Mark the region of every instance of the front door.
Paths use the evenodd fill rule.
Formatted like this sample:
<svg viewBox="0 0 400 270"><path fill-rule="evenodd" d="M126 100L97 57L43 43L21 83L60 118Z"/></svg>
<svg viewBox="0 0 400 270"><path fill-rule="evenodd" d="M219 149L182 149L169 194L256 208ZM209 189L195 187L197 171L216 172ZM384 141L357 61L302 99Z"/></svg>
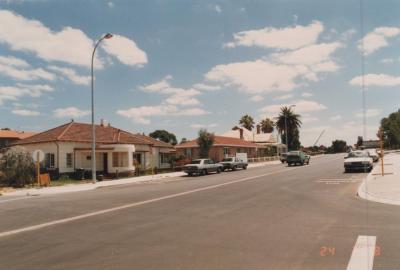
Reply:
<svg viewBox="0 0 400 270"><path fill-rule="evenodd" d="M103 172L104 174L108 174L108 153L104 153L103 156Z"/></svg>

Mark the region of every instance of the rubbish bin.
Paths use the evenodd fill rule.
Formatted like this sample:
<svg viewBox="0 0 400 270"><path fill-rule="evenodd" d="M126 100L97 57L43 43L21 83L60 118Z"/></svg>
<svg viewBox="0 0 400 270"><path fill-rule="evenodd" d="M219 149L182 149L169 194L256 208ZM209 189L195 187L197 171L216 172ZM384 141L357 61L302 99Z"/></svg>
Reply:
<svg viewBox="0 0 400 270"><path fill-rule="evenodd" d="M85 170L83 168L80 168L76 169L75 175L76 179L84 180L85 178Z"/></svg>

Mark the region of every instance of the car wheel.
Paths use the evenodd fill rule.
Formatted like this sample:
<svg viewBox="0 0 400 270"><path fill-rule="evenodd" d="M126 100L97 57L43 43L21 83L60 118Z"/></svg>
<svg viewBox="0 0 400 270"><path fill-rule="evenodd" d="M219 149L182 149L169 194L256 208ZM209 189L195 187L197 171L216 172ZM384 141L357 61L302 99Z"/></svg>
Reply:
<svg viewBox="0 0 400 270"><path fill-rule="evenodd" d="M234 171L238 168L236 166L233 166L232 170Z"/></svg>
<svg viewBox="0 0 400 270"><path fill-rule="evenodd" d="M193 176L193 173L188 173L188 176Z"/></svg>
<svg viewBox="0 0 400 270"><path fill-rule="evenodd" d="M246 165L242 168L245 170L247 170L247 166Z"/></svg>
<svg viewBox="0 0 400 270"><path fill-rule="evenodd" d="M207 169L205 169L202 171L202 175L207 175L208 173Z"/></svg>
<svg viewBox="0 0 400 270"><path fill-rule="evenodd" d="M217 168L217 172L216 170L217 174L219 174L221 173L221 169L219 168Z"/></svg>

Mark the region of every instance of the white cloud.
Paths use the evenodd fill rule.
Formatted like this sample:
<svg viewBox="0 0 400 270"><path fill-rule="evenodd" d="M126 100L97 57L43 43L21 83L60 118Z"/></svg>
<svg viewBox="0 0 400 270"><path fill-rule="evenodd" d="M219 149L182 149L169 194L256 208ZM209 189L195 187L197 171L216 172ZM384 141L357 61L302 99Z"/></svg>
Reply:
<svg viewBox="0 0 400 270"><path fill-rule="evenodd" d="M190 127L194 129L210 128L213 128L218 126L218 124L214 123L210 123L212 124L191 124Z"/></svg>
<svg viewBox="0 0 400 270"><path fill-rule="evenodd" d="M381 60L381 63L388 64L396 62L395 61L395 59L391 58L385 58Z"/></svg>
<svg viewBox="0 0 400 270"><path fill-rule="evenodd" d="M40 80L40 79L52 81L57 77L53 74L41 68L31 69L23 69L23 68L12 65L8 65L0 63L0 71L1 75L10 77L16 80L30 81L33 80Z"/></svg>
<svg viewBox="0 0 400 270"><path fill-rule="evenodd" d="M305 92L300 95L303 97L312 97L313 95L313 94L309 92Z"/></svg>
<svg viewBox="0 0 400 270"><path fill-rule="evenodd" d="M7 44L12 50L32 52L37 56L47 61L60 61L72 64L85 66L89 67L91 54L93 47L93 41L89 38L81 30L69 27L65 27L60 32L55 32L48 28L39 21L27 19L19 15L7 10L0 10L0 43ZM96 62L100 62L97 58Z"/></svg>
<svg viewBox="0 0 400 270"><path fill-rule="evenodd" d="M301 119L302 123L306 124L307 123L314 122L320 120L316 117L312 116L303 116Z"/></svg>
<svg viewBox="0 0 400 270"><path fill-rule="evenodd" d="M217 13L221 13L222 11L221 7L219 5L215 5L214 8L214 9Z"/></svg>
<svg viewBox="0 0 400 270"><path fill-rule="evenodd" d="M39 116L40 114L40 112L36 111L29 110L23 109L16 109L11 111L13 112L11 113L21 116Z"/></svg>
<svg viewBox="0 0 400 270"><path fill-rule="evenodd" d="M110 1L108 2L107 3L107 4L109 8L112 8L116 5L112 2Z"/></svg>
<svg viewBox="0 0 400 270"><path fill-rule="evenodd" d="M334 121L338 121L342 119L341 115L335 115L329 118L331 119L329 120Z"/></svg>
<svg viewBox="0 0 400 270"><path fill-rule="evenodd" d="M15 101L22 97L26 96L35 97L39 97L45 92L52 92L53 90L52 86L46 85L32 85L18 84L15 86L1 86L0 89L0 104L3 104L5 100Z"/></svg>
<svg viewBox="0 0 400 270"><path fill-rule="evenodd" d="M206 91L216 91L221 89L221 86L215 85L211 85L200 83L198 84L194 84L192 87L199 90Z"/></svg>
<svg viewBox="0 0 400 270"><path fill-rule="evenodd" d="M325 43L315 44L296 50L288 52L272 54L272 58L276 61L285 64L298 65L298 64L310 66L315 64L319 64L329 62L331 62L331 56L338 48L342 47L342 44L338 42L331 43Z"/></svg>
<svg viewBox="0 0 400 270"><path fill-rule="evenodd" d="M255 95L251 97L250 100L250 101L255 102L260 102L265 99L264 98L264 97L260 95Z"/></svg>
<svg viewBox="0 0 400 270"><path fill-rule="evenodd" d="M314 21L307 26L303 26L299 25L282 28L267 27L262 29L245 31L234 34L234 41L226 44L226 47L232 48L238 46L243 46L250 47L254 46L266 48L289 49L295 49L315 43L322 32L324 28L323 24L318 21Z"/></svg>
<svg viewBox="0 0 400 270"><path fill-rule="evenodd" d="M0 64L6 65L7 66L11 66L23 68L27 68L31 66L25 61L25 60L11 56L0 56Z"/></svg>
<svg viewBox="0 0 400 270"><path fill-rule="evenodd" d="M293 94L288 94L280 96L274 98L274 100L284 100L288 99L293 98Z"/></svg>
<svg viewBox="0 0 400 270"><path fill-rule="evenodd" d="M296 105L293 109L295 113L303 114L306 113L321 111L326 109L328 108L324 105L315 101L305 100L299 100L290 104L283 104L269 105L262 108L260 110L261 113L267 115L272 116L276 116L280 113L281 107L285 106Z"/></svg>
<svg viewBox="0 0 400 270"><path fill-rule="evenodd" d="M167 98L166 98L164 103L175 105L187 106L200 105L200 101L193 97L202 94L197 90L192 88L188 89L179 88L171 86L169 82L173 77L169 75L165 77L160 81L147 85L139 86L139 89L145 92L152 93L158 93L160 94L171 95Z"/></svg>
<svg viewBox="0 0 400 270"><path fill-rule="evenodd" d="M161 104L163 105L151 106L146 106L136 107L125 110L118 110L117 113L118 114L125 117L130 119L137 123L146 125L151 123L150 117L154 117L155 116L159 117L178 116L197 116L209 113L200 108L186 109L181 109L178 107L173 105L169 105Z"/></svg>
<svg viewBox="0 0 400 270"><path fill-rule="evenodd" d="M74 69L70 68L66 68L54 66L48 66L48 70L49 69L58 73L64 76L69 80L74 83L80 85L89 85L91 80L91 77L89 76L82 76L78 75L76 71Z"/></svg>
<svg viewBox="0 0 400 270"><path fill-rule="evenodd" d="M264 60L254 60L256 61L239 62L214 66L208 73L205 74L205 80L221 83L228 87L230 86L237 87L242 91L252 93L257 93L277 91L290 91L298 85L294 81L302 75L306 75L309 71L305 66L292 66L275 64Z"/></svg>
<svg viewBox="0 0 400 270"><path fill-rule="evenodd" d="M59 108L53 111L54 115L54 117L59 118L64 118L68 117L75 118L79 118L90 114L90 111L88 110L82 110L75 107L67 107L65 108Z"/></svg>
<svg viewBox="0 0 400 270"><path fill-rule="evenodd" d="M396 36L400 34L400 27L379 27L377 28L365 35L363 39L359 41L359 43L358 47L360 51L362 50L364 45L364 52L367 56L368 55L372 53L381 48L386 47L389 45L388 39Z"/></svg>
<svg viewBox="0 0 400 270"><path fill-rule="evenodd" d="M400 85L400 76L397 76L399 77L383 74L368 74L364 76L364 82L365 86L382 86L382 87L386 86L390 87L391 86L396 86ZM355 77L349 81L349 84L355 86L361 86L362 84L362 76L359 76Z"/></svg>
<svg viewBox="0 0 400 270"><path fill-rule="evenodd" d="M366 113L366 117L369 118L377 116L381 114L382 112L382 110L378 109L367 109L365 115ZM363 118L363 113L364 112L360 111L356 113L356 117L361 118Z"/></svg>
<svg viewBox="0 0 400 270"><path fill-rule="evenodd" d="M142 66L148 62L146 53L138 47L134 41L130 39L123 36L118 35L114 35L111 39L107 41L102 43L102 48L109 54L114 56L122 63L126 65L135 66Z"/></svg>

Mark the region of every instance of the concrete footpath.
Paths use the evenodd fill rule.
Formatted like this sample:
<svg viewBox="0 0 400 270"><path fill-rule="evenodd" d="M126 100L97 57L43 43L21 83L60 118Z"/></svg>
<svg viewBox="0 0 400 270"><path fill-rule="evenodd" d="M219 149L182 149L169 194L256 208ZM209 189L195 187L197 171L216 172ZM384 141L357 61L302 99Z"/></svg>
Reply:
<svg viewBox="0 0 400 270"><path fill-rule="evenodd" d="M376 202L389 204L396 205L400 205L400 153L391 153L384 156L384 176L381 175L381 160L377 163L371 173L369 173L365 180L360 186L358 190L358 194L361 198L372 201Z"/></svg>
<svg viewBox="0 0 400 270"><path fill-rule="evenodd" d="M65 193L92 190L103 187L107 187L128 184L150 182L162 180L170 178L178 177L186 175L184 172L173 172L171 173L167 173L161 174L127 178L115 180L108 180L94 183L76 184L70 184L62 186L51 187L33 188L28 188L18 189L8 192L0 193L4 197L16 197L31 196L48 195ZM269 161L267 162L252 163L248 165L248 169L264 166L280 164L280 161Z"/></svg>

